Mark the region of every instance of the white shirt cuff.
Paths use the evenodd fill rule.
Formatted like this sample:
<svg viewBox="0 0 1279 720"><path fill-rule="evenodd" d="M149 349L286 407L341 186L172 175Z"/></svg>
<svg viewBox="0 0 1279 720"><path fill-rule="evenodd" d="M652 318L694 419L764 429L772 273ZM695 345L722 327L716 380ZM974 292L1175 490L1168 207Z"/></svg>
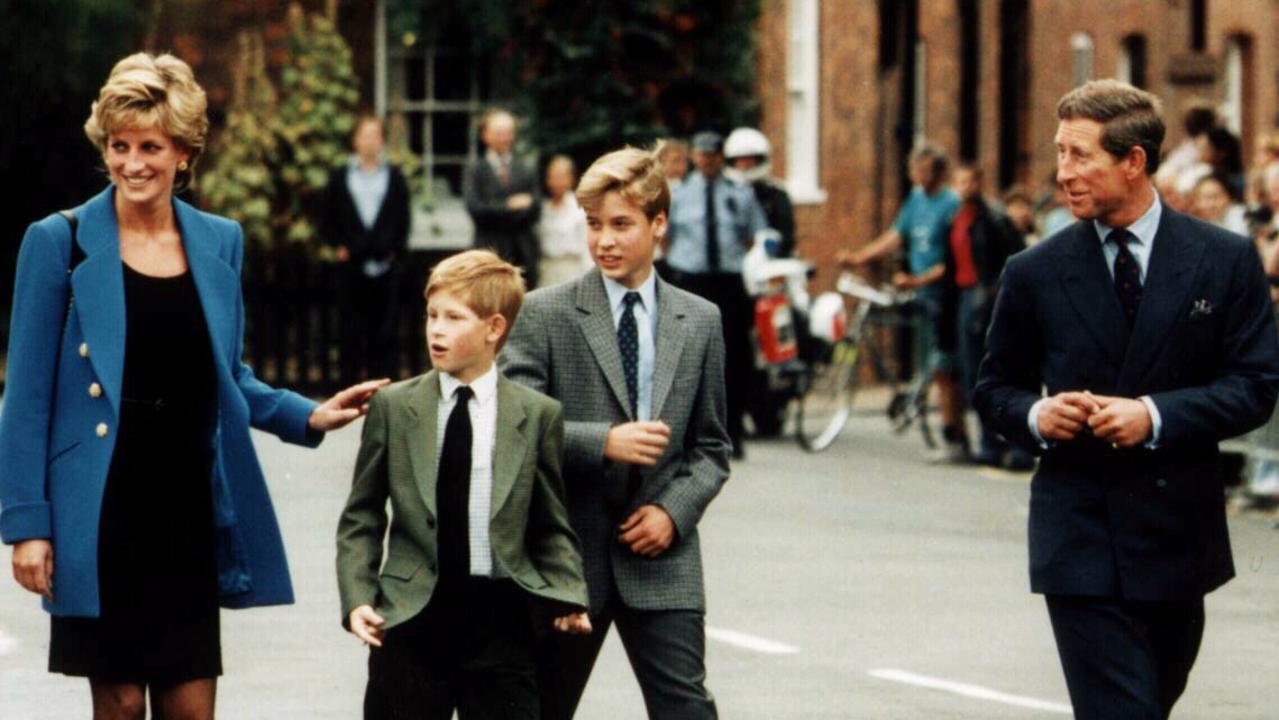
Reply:
<svg viewBox="0 0 1279 720"><path fill-rule="evenodd" d="M1143 445L1148 449L1154 449L1158 448L1161 437L1162 423L1160 413L1150 396L1146 395L1138 398L1146 407L1151 420L1151 434L1150 439Z"/></svg>
<svg viewBox="0 0 1279 720"><path fill-rule="evenodd" d="M1050 449L1050 443L1044 439L1039 430L1037 422L1039 411L1048 398L1041 398L1032 405L1028 413L1028 428L1031 435L1042 449Z"/></svg>

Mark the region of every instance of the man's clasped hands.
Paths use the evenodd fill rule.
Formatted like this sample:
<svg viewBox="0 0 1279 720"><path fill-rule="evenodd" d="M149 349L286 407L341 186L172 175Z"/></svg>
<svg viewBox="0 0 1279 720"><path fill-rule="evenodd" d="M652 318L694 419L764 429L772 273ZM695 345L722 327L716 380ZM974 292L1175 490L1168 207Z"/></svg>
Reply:
<svg viewBox="0 0 1279 720"><path fill-rule="evenodd" d="M1040 407L1037 418L1037 428L1045 441L1071 441L1082 433L1091 435L1110 444L1115 448L1130 448L1146 443L1151 437L1153 426L1148 408L1142 400L1093 394L1088 390L1062 392L1047 398Z"/></svg>

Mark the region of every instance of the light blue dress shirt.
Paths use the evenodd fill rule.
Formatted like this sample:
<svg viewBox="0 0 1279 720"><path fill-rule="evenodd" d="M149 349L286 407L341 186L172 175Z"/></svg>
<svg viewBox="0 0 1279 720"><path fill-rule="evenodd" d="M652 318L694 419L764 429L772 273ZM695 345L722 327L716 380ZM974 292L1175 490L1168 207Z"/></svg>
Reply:
<svg viewBox="0 0 1279 720"><path fill-rule="evenodd" d="M1126 228L1135 237L1135 241L1129 241L1128 248L1138 266L1140 279L1144 287L1154 241L1162 214L1162 203L1156 193L1152 204L1143 215ZM1119 251L1116 243L1107 242L1107 237L1115 229L1094 218L1094 227L1101 241L1107 269L1113 279L1113 266ZM1151 449L1158 447L1162 427L1161 416L1156 405L1148 395L1138 398L1145 404L1151 419L1152 429L1150 438L1144 446ZM1032 405L1028 414L1028 423L1031 434L1044 449L1051 444L1043 438L1038 429L1038 414L1047 397Z"/></svg>
<svg viewBox="0 0 1279 720"><path fill-rule="evenodd" d="M374 170L365 172L357 157L353 155L349 158L346 176L347 187L364 228L371 230L376 222L389 187L390 172L386 160L382 159ZM390 262L384 259L370 258L365 261L362 270L367 277L380 277L390 270Z"/></svg>
<svg viewBox="0 0 1279 720"><path fill-rule="evenodd" d="M702 274L710 271L706 250L706 178L699 172L693 172L672 194L669 228L670 237L669 250L666 259L671 268L685 273ZM742 262L757 232L767 226L767 222L751 188L734 182L721 175L714 180L715 188L716 225L718 237L720 273L741 273Z"/></svg>
<svg viewBox="0 0 1279 720"><path fill-rule="evenodd" d="M641 300L633 306L633 311L636 322L639 345L637 376L638 383L636 420L646 421L651 419L655 364L655 333L657 317L656 273L651 270L648 277L637 290ZM619 325L624 307L624 297L630 289L607 277L603 277L605 288L609 301L615 332Z"/></svg>

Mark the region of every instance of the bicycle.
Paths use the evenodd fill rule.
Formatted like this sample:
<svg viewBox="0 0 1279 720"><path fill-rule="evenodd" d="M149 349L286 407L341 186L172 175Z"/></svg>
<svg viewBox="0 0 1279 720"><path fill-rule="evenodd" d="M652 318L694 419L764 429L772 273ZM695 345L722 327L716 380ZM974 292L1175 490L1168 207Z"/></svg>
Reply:
<svg viewBox="0 0 1279 720"><path fill-rule="evenodd" d="M821 452L832 444L858 409L854 405L863 386L863 364L868 363L875 380L889 391L887 408L864 409L871 412L886 412L893 430L900 434L916 424L927 447L936 448L936 441L928 421L931 378L927 372L916 372L909 381L901 382L887 365L876 337L883 328L912 326L918 305L916 294L889 286L874 288L848 270L838 278L836 289L841 297L855 301L855 313L845 332L833 342L819 344L800 380L795 436L802 447L809 452Z"/></svg>

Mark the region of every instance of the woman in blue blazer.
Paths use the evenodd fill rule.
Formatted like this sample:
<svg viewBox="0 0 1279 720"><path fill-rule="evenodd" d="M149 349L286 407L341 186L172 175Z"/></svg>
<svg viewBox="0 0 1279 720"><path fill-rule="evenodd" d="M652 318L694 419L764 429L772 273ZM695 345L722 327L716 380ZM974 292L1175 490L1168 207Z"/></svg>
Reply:
<svg viewBox="0 0 1279 720"><path fill-rule="evenodd" d="M29 226L19 254L8 360L7 390L0 418L0 539L14 546L14 574L23 587L40 594L53 617L50 670L90 678L96 717L143 717L147 687L166 717L211 717L217 677L221 672L217 609L291 603L293 596L281 536L250 435L250 426L271 432L287 442L317 446L325 433L358 418L380 381L351 387L322 405L260 382L242 361L243 307L240 279L244 237L237 223L198 211L172 194L189 182L207 132L206 99L187 64L169 55L135 54L117 64L94 105L85 131L102 152L112 185L74 211L75 224L56 214Z"/></svg>

